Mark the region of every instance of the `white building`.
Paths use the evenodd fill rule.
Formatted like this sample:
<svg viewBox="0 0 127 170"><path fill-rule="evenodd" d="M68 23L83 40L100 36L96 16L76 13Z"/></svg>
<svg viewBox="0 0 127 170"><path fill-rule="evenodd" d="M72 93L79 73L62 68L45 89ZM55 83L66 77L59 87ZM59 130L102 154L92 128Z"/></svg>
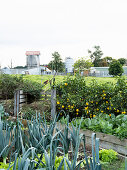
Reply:
<svg viewBox="0 0 127 170"><path fill-rule="evenodd" d="M74 62L73 58L69 57L66 57L65 60L65 67L66 73L73 73L74 67L73 68Z"/></svg>
<svg viewBox="0 0 127 170"><path fill-rule="evenodd" d="M28 68L20 69L13 69L7 68L1 69L2 73L9 74L22 74L37 75L45 75L53 73L51 72L52 71L47 68L48 67L41 66L39 66L39 67L27 69Z"/></svg>
<svg viewBox="0 0 127 170"><path fill-rule="evenodd" d="M108 71L109 67L91 67L90 71L89 76L104 77L112 77L112 75L109 75L109 69ZM123 66L124 73L121 75L127 75L127 66Z"/></svg>

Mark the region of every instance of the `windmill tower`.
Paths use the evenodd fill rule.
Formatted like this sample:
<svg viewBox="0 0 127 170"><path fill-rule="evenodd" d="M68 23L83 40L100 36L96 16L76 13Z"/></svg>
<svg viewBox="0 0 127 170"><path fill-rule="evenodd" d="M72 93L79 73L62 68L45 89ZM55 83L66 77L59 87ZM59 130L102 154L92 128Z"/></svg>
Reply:
<svg viewBox="0 0 127 170"><path fill-rule="evenodd" d="M40 65L40 51L26 51L26 64L28 69L33 68L39 67Z"/></svg>

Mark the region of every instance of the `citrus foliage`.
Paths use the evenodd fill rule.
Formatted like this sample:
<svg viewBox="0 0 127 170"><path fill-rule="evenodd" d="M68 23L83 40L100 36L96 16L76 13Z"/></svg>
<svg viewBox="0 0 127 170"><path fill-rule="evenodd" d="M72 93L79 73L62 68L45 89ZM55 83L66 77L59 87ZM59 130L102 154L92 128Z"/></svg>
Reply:
<svg viewBox="0 0 127 170"><path fill-rule="evenodd" d="M78 75L74 77L68 76L68 77L64 79L64 81L57 85L57 111L64 110L66 114L70 115L71 119L75 117L81 117L81 116L85 117L89 117L91 118L101 113L110 115L111 117L111 114L119 115L120 114L125 114L127 111L127 90L126 81L124 77L122 78L118 78L116 85L110 82L102 83L98 83L94 78L93 81L88 85L86 85L85 79L82 77Z"/></svg>

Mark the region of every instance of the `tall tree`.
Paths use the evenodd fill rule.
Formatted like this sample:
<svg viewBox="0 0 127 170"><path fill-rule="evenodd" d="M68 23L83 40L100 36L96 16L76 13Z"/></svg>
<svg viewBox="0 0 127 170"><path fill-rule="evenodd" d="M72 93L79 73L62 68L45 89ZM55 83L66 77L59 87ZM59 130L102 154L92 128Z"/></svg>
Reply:
<svg viewBox="0 0 127 170"><path fill-rule="evenodd" d="M89 58L90 56L91 60L95 67L99 67L100 65L99 64L101 60L101 58L103 54L103 53L100 48L100 46L94 46L94 51L93 52L90 50L88 50L89 55L90 54Z"/></svg>
<svg viewBox="0 0 127 170"><path fill-rule="evenodd" d="M100 58L99 66L102 67L108 67L112 60L113 60L112 57L107 57L109 56L105 57L101 59Z"/></svg>
<svg viewBox="0 0 127 170"><path fill-rule="evenodd" d="M89 60L91 59L85 60L83 57L79 59L74 63L74 68L77 69L79 69L79 71L83 71L84 69L88 69L93 66L91 61Z"/></svg>
<svg viewBox="0 0 127 170"><path fill-rule="evenodd" d="M63 72L65 68L65 66L59 53L57 52L56 52L52 53L53 58L52 56L52 58L53 60L49 62L48 67L49 69L54 70L57 72Z"/></svg>
<svg viewBox="0 0 127 170"><path fill-rule="evenodd" d="M119 58L118 61L121 62L119 63L123 65L126 64L126 59L124 58Z"/></svg>

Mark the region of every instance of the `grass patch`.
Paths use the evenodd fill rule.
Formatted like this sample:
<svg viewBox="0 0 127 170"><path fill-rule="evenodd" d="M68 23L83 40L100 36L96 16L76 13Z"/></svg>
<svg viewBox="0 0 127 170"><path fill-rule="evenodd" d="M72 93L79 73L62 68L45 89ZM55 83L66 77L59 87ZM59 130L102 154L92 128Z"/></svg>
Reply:
<svg viewBox="0 0 127 170"><path fill-rule="evenodd" d="M114 161L111 163L105 162L101 162L102 170L125 170L125 161L123 160L117 159L119 160Z"/></svg>
<svg viewBox="0 0 127 170"><path fill-rule="evenodd" d="M25 74L24 79L28 79L39 83L43 83L47 80L51 80L53 77L53 75L41 75L43 76L39 75L26 75ZM86 81L87 86L93 79L94 79L98 81L98 83L100 83L111 82L116 83L116 78L110 77L84 77ZM63 81L63 79L67 76L60 75L56 75L55 78L55 80L57 84Z"/></svg>

